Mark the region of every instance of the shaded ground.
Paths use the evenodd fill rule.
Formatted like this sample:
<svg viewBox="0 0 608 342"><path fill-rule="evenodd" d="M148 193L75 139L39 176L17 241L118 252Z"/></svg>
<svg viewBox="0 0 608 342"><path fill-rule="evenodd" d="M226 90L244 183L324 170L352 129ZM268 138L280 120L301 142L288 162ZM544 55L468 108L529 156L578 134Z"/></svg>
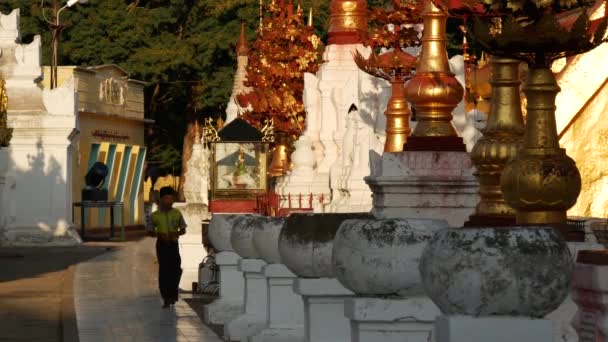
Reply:
<svg viewBox="0 0 608 342"><path fill-rule="evenodd" d="M9 247L0 249L0 342L19 342L23 341L34 342L48 341L50 342L63 341L64 333L62 326L62 295L66 290L66 282L72 282L68 270L70 266L97 256L120 246L120 244L102 243L89 243L74 247L39 247L17 248Z"/></svg>
<svg viewBox="0 0 608 342"><path fill-rule="evenodd" d="M203 315L204 306L210 303L218 297L202 295L195 298L190 298L184 299L196 313L202 322L204 322ZM224 330L223 325L216 325L206 324L209 328L213 330L218 336L224 336Z"/></svg>

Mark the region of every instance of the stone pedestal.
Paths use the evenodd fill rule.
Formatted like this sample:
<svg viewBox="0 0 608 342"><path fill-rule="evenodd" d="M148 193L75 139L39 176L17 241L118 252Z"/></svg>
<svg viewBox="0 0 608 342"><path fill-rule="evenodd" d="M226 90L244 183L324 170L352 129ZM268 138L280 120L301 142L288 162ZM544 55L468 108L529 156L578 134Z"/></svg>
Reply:
<svg viewBox="0 0 608 342"><path fill-rule="evenodd" d="M353 292L345 288L335 279L329 278L307 279L297 278L294 283L294 292L302 296L304 303L305 327L306 342L351 342L351 330L350 323L344 314L344 300L354 296Z"/></svg>
<svg viewBox="0 0 608 342"><path fill-rule="evenodd" d="M572 291L558 309L552 312L545 317L553 322L553 333L555 342L578 342L578 338L577 333L572 324L572 320L577 311L577 304L572 300L576 291ZM594 243L568 242L568 246L571 254L574 258L580 250L603 250L604 246L600 244Z"/></svg>
<svg viewBox="0 0 608 342"><path fill-rule="evenodd" d="M267 263L260 259L240 259L238 265L238 269L243 273L245 282L244 302L245 306L244 313L228 323L224 327L224 336L227 341L247 341L247 338L257 333L264 328L266 324L268 299L268 291L267 280L263 273L263 268Z"/></svg>
<svg viewBox="0 0 608 342"><path fill-rule="evenodd" d="M475 170L467 152L408 151L399 153L385 153L381 156L372 151L370 155L371 176L364 178L373 193L373 206L372 213L379 218L430 218L446 220L450 226L462 226L468 218L474 211L479 199L478 191L479 185L473 174Z"/></svg>
<svg viewBox="0 0 608 342"><path fill-rule="evenodd" d="M578 340L583 342L588 341L605 341L608 337L608 329L605 324L608 299L608 254L606 250L600 251L592 251L587 250L579 252L573 276L572 291L572 298L578 307L575 315L572 320L572 324L578 335Z"/></svg>
<svg viewBox="0 0 608 342"><path fill-rule="evenodd" d="M417 298L397 299L389 299L366 297L345 299L345 316L350 319L352 336L350 341L357 342L377 341L388 342L425 342L432 341L433 335L433 324L436 316L440 315L439 309L427 298L422 296Z"/></svg>
<svg viewBox="0 0 608 342"><path fill-rule="evenodd" d="M543 319L534 319L518 317L484 317L456 316L441 316L437 318L435 327L436 335L436 342L510 342L514 341L523 342L552 342L552 321Z"/></svg>
<svg viewBox="0 0 608 342"><path fill-rule="evenodd" d="M224 324L243 312L244 302L244 281L243 274L237 269L238 261L242 258L233 252L221 252L216 255L216 263L219 267L220 297L212 303L204 307L204 321L208 324Z"/></svg>
<svg viewBox="0 0 608 342"><path fill-rule="evenodd" d="M296 277L287 267L281 264L269 264L264 267L263 272L268 281L268 304L267 327L257 334L250 338L250 342L293 342L304 341L304 310L302 298L298 295L294 293L293 284Z"/></svg>
<svg viewBox="0 0 608 342"><path fill-rule="evenodd" d="M426 293L441 310L444 316L436 322L437 342L460 341L554 341L552 321L538 319L556 310L568 295L573 265L569 249L557 231L548 226L515 226L497 228L485 227L445 229L437 232L425 248L419 266Z"/></svg>

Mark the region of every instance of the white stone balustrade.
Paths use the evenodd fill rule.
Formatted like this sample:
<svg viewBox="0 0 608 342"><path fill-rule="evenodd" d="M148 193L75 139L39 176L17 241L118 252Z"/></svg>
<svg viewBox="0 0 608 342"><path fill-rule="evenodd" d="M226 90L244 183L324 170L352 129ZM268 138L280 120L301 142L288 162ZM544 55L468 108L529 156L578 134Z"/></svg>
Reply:
<svg viewBox="0 0 608 342"><path fill-rule="evenodd" d="M242 273L238 269L238 263L242 258L234 251L231 240L231 233L234 226L239 224L247 215L225 214L214 214L209 225L209 238L211 243L218 252L215 257L215 261L219 268L219 281L220 285L219 298L204 308L204 321L208 324L224 324L230 321L243 312L244 304L244 278Z"/></svg>
<svg viewBox="0 0 608 342"><path fill-rule="evenodd" d="M228 341L247 341L249 337L256 334L266 327L268 312L268 280L264 274L264 269L267 264L261 257L254 243L254 235L261 231L281 229L284 219L262 216L248 216L241 220L239 224L234 227L231 234L231 240L234 251L243 258L238 263L238 270L244 275L244 309L242 313L224 325L224 338Z"/></svg>
<svg viewBox="0 0 608 342"><path fill-rule="evenodd" d="M433 322L436 316L440 314L439 310L424 293L418 269L418 265L423 249L435 232L448 226L446 222L441 220L403 219L389 219L385 220L350 220L343 223L335 236L332 257L333 271L338 280L348 289L358 295L345 300L345 315L350 321L352 342L375 341L391 342L404 341L425 342L433 339Z"/></svg>
<svg viewBox="0 0 608 342"><path fill-rule="evenodd" d="M354 213L342 214L330 213L328 214L293 214L288 217L280 237L279 246L279 251L284 264L299 277L293 282L293 289L295 293L301 296L304 303L304 329L307 342L347 342L351 340L350 325L349 321L344 314L344 303L347 298L354 296L353 292L347 289L334 278L332 263L333 240L338 229L344 220L355 219L373 219L369 213Z"/></svg>
<svg viewBox="0 0 608 342"><path fill-rule="evenodd" d="M435 323L437 342L459 342L516 341L524 342L541 341L546 342L553 341L552 321L542 318L559 307L568 294L573 265L568 246L557 232L549 227L527 227L485 227L444 229L436 233L424 250L420 264L420 272L426 293L441 310L442 314Z"/></svg>
<svg viewBox="0 0 608 342"><path fill-rule="evenodd" d="M255 230L253 237L253 245L255 250L267 264L262 269L262 273L267 281L267 300L266 307L267 313L264 328L249 338L250 342L304 341L304 332L303 303L301 297L293 293L293 282L296 277L282 262L279 250L279 238L284 225L283 219L275 218L273 223L264 224L261 229Z"/></svg>

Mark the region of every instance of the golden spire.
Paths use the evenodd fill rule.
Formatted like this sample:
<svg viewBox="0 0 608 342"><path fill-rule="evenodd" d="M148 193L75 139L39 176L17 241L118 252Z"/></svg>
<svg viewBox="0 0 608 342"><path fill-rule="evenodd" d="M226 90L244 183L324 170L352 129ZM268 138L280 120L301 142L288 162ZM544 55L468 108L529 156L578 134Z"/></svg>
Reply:
<svg viewBox="0 0 608 342"><path fill-rule="evenodd" d="M311 27L313 26L313 9L311 6L309 10L308 21L308 26Z"/></svg>
<svg viewBox="0 0 608 342"><path fill-rule="evenodd" d="M331 11L330 22L328 32L328 44L356 44L361 42L361 34L367 32L368 27L367 22L367 4L365 0L332 0L330 6Z"/></svg>
<svg viewBox="0 0 608 342"><path fill-rule="evenodd" d="M506 202L516 210L516 224L556 224L555 228L566 223L568 209L575 205L581 189L581 176L573 159L566 155L565 149L560 147L556 126L555 111L555 99L560 89L553 73L550 68L530 68L524 88L527 99L527 117L523 145L517 156L506 165L501 180L501 188Z"/></svg>
<svg viewBox="0 0 608 342"><path fill-rule="evenodd" d="M241 30L240 34L239 41L236 48L237 56L247 56L249 50L245 33L245 23L244 20L241 24Z"/></svg>
<svg viewBox="0 0 608 342"><path fill-rule="evenodd" d="M486 126L483 132L483 136L475 145L471 153L471 157L477 169L477 175L480 185L480 201L477 206L475 213L465 225L470 226L499 226L515 224L515 211L506 203L500 187L500 179L507 162L515 157L521 147L523 140L524 127L520 101L520 94L519 61L512 59L492 57L490 61L492 93L491 108Z"/></svg>
<svg viewBox="0 0 608 342"><path fill-rule="evenodd" d="M405 150L411 150L426 151L430 150L466 152L466 147L452 125L452 112L463 98L464 89L450 70L447 54L447 36L446 29L447 15L429 0L425 0L422 13L424 29L422 37L421 51L419 57L415 75L410 81L407 86L406 96L416 110L416 115L418 123L407 144Z"/></svg>

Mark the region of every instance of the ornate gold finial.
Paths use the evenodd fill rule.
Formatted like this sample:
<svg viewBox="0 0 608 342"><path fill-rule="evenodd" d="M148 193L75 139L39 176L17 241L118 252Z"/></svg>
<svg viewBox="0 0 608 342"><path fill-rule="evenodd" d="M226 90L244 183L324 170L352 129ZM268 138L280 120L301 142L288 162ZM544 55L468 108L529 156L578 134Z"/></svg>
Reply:
<svg viewBox="0 0 608 342"><path fill-rule="evenodd" d="M203 140L205 144L218 142L221 140L218 134L218 130L214 127L212 118L206 118L205 121L205 125L203 129ZM221 121L221 116L220 119Z"/></svg>
<svg viewBox="0 0 608 342"><path fill-rule="evenodd" d="M416 115L418 123L407 143L405 149L422 151L427 150L458 151L466 152L466 147L452 125L452 110L463 100L464 89L450 70L446 46L447 40L446 29L447 15L440 10L431 0L425 0L422 14L424 27L421 50L415 74L406 87L406 95L416 110Z"/></svg>
<svg viewBox="0 0 608 342"><path fill-rule="evenodd" d="M492 86L491 107L486 126L483 132L483 137L477 142L472 151L471 157L477 169L477 175L480 185L480 201L477 206L475 213L465 225L470 226L502 226L515 224L515 211L506 203L500 187L500 179L507 162L516 156L523 142L524 126L520 103L520 84L519 67L520 61L506 58L492 57L490 61L492 75L490 82Z"/></svg>
<svg viewBox="0 0 608 342"><path fill-rule="evenodd" d="M411 78L413 73L417 58L397 48L389 52L379 55L373 52L367 60L357 51L354 55L354 61L361 70L373 76L385 79L391 83L392 87L391 97L387 106L385 113L387 119L386 128L386 139L384 148L384 152L402 152L411 130L409 125L411 113L405 95L405 82Z"/></svg>
<svg viewBox="0 0 608 342"><path fill-rule="evenodd" d="M356 44L362 42L362 35L367 32L368 27L367 20L367 2L364 0L332 0L330 6L331 11L330 22L328 32L328 44Z"/></svg>
<svg viewBox="0 0 608 342"><path fill-rule="evenodd" d="M272 118L269 118L264 121L265 124L261 131L263 135L262 141L265 142L273 143L275 142L274 121Z"/></svg>
<svg viewBox="0 0 608 342"><path fill-rule="evenodd" d="M0 147L4 147L8 146L10 141L12 137L13 129L9 128L7 124L8 98L4 79L0 78Z"/></svg>
<svg viewBox="0 0 608 342"><path fill-rule="evenodd" d="M313 25L313 8L311 7L310 6L308 18L308 23L307 23L309 27L312 27Z"/></svg>
<svg viewBox="0 0 608 342"><path fill-rule="evenodd" d="M249 49L245 32L245 22L244 20L241 24L241 28L239 40L236 48L237 56L247 56L249 51Z"/></svg>
<svg viewBox="0 0 608 342"><path fill-rule="evenodd" d="M523 147L515 158L506 165L501 180L501 186L506 202L516 210L516 218L517 224L566 224L567 210L575 204L581 189L581 177L575 163L560 146L556 128L555 111L555 99L560 89L550 68L540 67L532 67L529 71L524 90L527 100L527 116Z"/></svg>

